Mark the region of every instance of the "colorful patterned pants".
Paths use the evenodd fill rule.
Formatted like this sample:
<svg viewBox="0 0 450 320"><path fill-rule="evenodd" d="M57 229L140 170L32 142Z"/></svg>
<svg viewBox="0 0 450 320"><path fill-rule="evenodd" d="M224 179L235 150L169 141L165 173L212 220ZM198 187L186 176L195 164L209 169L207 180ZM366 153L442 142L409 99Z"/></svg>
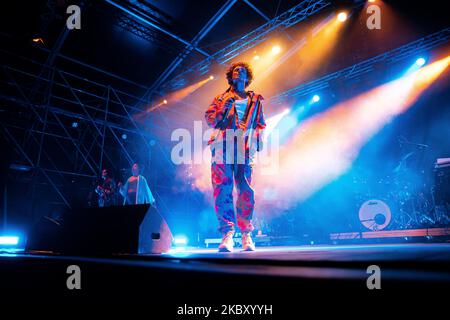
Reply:
<svg viewBox="0 0 450 320"><path fill-rule="evenodd" d="M224 234L235 229L236 217L238 226L242 232L249 232L253 230L251 222L254 209L254 192L251 186L252 166L245 164L220 164L213 162L211 167L213 191L214 191L215 209L219 224L219 230ZM235 184L237 193L236 206L236 215L233 202L233 188Z"/></svg>

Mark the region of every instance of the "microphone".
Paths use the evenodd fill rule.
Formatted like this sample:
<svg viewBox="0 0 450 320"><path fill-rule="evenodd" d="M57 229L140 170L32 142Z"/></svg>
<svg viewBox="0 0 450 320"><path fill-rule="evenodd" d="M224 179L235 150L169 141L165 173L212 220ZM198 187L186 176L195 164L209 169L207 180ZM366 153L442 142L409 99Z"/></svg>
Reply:
<svg viewBox="0 0 450 320"><path fill-rule="evenodd" d="M224 105L227 106L224 111L224 118L227 118L232 105L235 101L235 98L233 97L229 97L231 98L226 99ZM231 101L231 103L228 107L228 105Z"/></svg>
<svg viewBox="0 0 450 320"><path fill-rule="evenodd" d="M231 102L231 104L235 102L235 98L233 97L231 97L227 99L225 103L227 103Z"/></svg>

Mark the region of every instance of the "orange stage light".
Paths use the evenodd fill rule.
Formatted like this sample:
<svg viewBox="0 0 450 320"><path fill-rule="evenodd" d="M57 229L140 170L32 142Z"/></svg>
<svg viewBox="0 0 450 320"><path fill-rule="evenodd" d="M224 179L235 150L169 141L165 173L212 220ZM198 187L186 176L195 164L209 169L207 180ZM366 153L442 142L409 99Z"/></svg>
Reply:
<svg viewBox="0 0 450 320"><path fill-rule="evenodd" d="M281 51L281 47L279 45L275 45L277 46L272 47L272 53L275 55L279 54Z"/></svg>
<svg viewBox="0 0 450 320"><path fill-rule="evenodd" d="M346 21L348 16L346 12L340 12L337 16L337 20L341 22L342 22Z"/></svg>

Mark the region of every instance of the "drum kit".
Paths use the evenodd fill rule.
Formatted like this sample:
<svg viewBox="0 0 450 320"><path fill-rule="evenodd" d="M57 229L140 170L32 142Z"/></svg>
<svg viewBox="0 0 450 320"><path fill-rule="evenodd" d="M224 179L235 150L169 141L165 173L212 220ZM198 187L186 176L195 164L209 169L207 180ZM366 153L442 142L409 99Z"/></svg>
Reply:
<svg viewBox="0 0 450 320"><path fill-rule="evenodd" d="M434 170L435 176L434 183L430 183L431 179L427 179L427 170L421 170L415 158L420 157L420 151L426 149L426 145L413 143L402 137L398 142L414 147L415 150L405 153L395 168L387 175L374 182L370 183L359 175L353 181L356 187L355 192L357 207L359 207L358 216L360 224L368 231L407 229L434 227L450 225L449 213L450 205L450 200L446 199L437 201L435 195L443 189L448 190L450 185L445 183L438 184L437 173L444 165L448 166L447 171L450 171L450 158L437 160ZM444 175L439 171L440 177Z"/></svg>
<svg viewBox="0 0 450 320"><path fill-rule="evenodd" d="M402 137L399 140L400 145L407 145L409 148L403 148L404 152L399 161L384 175L377 175L376 170L364 171L354 167L352 179L354 204L350 219L345 220L349 231L358 228L362 231L370 231L414 229L437 227L450 227L450 158L437 159L434 168L424 169L423 163L424 155L423 151L427 149L426 145L413 143ZM271 220L269 224L264 217L259 219L255 217L253 221L257 232L277 236L296 233L294 225L298 224L296 210ZM302 225L315 224L306 220L301 222ZM303 215L301 219L307 219L308 215Z"/></svg>
<svg viewBox="0 0 450 320"><path fill-rule="evenodd" d="M392 216L389 206L384 202L380 200L375 199L371 199L363 203L359 211L359 219L363 226L370 230L375 231L382 230L386 228L391 222Z"/></svg>

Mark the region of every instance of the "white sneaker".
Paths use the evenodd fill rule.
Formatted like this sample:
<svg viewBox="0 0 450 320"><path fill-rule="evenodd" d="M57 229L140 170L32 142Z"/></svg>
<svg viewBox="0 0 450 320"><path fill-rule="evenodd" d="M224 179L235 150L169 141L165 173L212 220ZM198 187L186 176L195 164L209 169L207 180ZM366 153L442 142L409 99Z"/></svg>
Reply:
<svg viewBox="0 0 450 320"><path fill-rule="evenodd" d="M242 236L242 245L243 251L255 251L255 245L251 237L251 234L249 233L243 233Z"/></svg>
<svg viewBox="0 0 450 320"><path fill-rule="evenodd" d="M234 233L235 232L231 231L229 232L223 236L221 243L219 246L219 252L231 252L233 251L234 243L233 237Z"/></svg>

